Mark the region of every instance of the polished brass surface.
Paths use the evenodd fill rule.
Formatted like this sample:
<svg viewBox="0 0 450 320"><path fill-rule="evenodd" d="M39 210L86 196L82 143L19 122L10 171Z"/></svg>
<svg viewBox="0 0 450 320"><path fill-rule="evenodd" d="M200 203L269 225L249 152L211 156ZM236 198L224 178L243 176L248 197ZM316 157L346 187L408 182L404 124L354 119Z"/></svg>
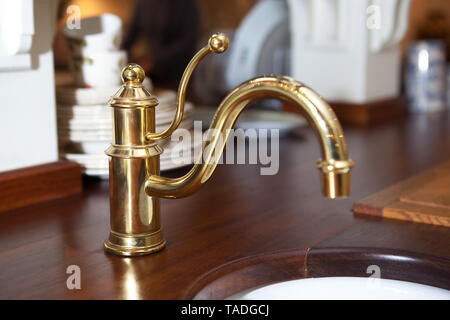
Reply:
<svg viewBox="0 0 450 320"><path fill-rule="evenodd" d="M213 173L234 123L246 106L258 99L271 98L283 100L295 107L303 114L317 134L320 144L322 157L317 164L321 174L322 191L325 196L335 198L348 196L350 191L350 170L353 166L352 160L348 158L346 145L341 126L330 106L316 93L311 89L289 77L275 76L263 76L245 82L230 92L219 106L215 114L197 162L187 174L178 178L167 178L159 176L159 156L163 151L156 145L156 141L169 137L178 126L183 116L186 89L190 78L196 66L209 52L222 53L228 48L228 39L222 34L215 34L210 39L207 45L196 54L185 70L178 89L176 114L173 121L168 128L159 133L155 133L155 116L154 109L158 102L152 95L141 86L144 76L142 68L135 64L128 65L122 72L123 86L110 101L113 111L114 142L106 152L110 157L110 179L111 231L109 239L105 243L105 249L109 252L125 256L148 254L164 248L164 242L160 229L159 214L159 198L179 198L192 194L205 184Z"/></svg>
<svg viewBox="0 0 450 320"><path fill-rule="evenodd" d="M180 123L182 119L184 108L186 91L189 80L195 68L198 64L207 54L211 52L220 53L224 52L228 47L228 38L223 34L213 34L209 40L208 45L203 48L192 58L185 71L181 79L178 90L177 97L177 107L175 117L173 121L169 127L161 133L157 133L147 132L147 139L156 141L164 139L170 136Z"/></svg>
<svg viewBox="0 0 450 320"><path fill-rule="evenodd" d="M159 175L159 159L162 149L154 142L147 140L146 134L155 130L155 107L159 102L142 85L144 73L141 67L131 63L121 71L124 84L110 100L113 116L113 141L110 147L105 151L109 157L110 201L110 218L111 232L104 245L106 251L115 254L127 256L147 254L162 249L165 244L160 228L160 217L159 198L146 196L144 188L145 182L151 175Z"/></svg>
<svg viewBox="0 0 450 320"><path fill-rule="evenodd" d="M189 195L198 190L211 176L217 164L218 156L222 151L231 129L243 109L255 100L265 98L276 98L284 100L297 108L304 115L316 132L319 139L322 153L322 160L317 164L321 171L324 195L333 198L347 196L350 191L350 169L353 165L352 161L348 159L346 144L341 127L334 113L327 103L311 89L288 77L270 76L256 78L243 83L227 95L215 113L210 127L209 134L202 147L201 157L187 174L179 178L168 178L152 175L146 183L145 189L148 195L166 198L177 198Z"/></svg>

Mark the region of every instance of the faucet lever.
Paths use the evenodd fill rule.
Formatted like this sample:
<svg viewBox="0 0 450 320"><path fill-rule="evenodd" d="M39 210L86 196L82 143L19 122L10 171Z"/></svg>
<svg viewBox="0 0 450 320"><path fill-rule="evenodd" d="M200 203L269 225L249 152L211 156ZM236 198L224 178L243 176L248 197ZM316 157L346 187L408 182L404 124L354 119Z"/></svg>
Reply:
<svg viewBox="0 0 450 320"><path fill-rule="evenodd" d="M202 59L211 52L218 53L222 53L226 51L228 47L229 39L222 33L212 34L207 45L200 50L191 60L185 70L182 77L178 88L176 113L173 121L164 131L157 133L147 133L146 138L153 141L162 140L170 136L178 127L183 117L185 101L186 89L193 72Z"/></svg>

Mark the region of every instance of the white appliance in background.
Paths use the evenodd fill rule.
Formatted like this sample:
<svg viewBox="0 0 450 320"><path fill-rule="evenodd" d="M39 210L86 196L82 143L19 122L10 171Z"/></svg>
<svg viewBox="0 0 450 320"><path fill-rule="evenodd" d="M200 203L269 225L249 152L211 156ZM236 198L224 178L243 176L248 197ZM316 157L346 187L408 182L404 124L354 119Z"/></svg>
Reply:
<svg viewBox="0 0 450 320"><path fill-rule="evenodd" d="M327 100L351 103L362 103L396 97L400 94L401 70L400 54L398 45L406 30L410 0L287 0L289 11L292 49L291 54L292 76L300 81L313 88Z"/></svg>
<svg viewBox="0 0 450 320"><path fill-rule="evenodd" d="M250 78L267 74L274 74L285 75L289 74L289 56L290 50L289 17L286 2L285 0L260 0L251 10L242 21L239 26L234 35L227 67L225 71L226 88L231 89Z"/></svg>
<svg viewBox="0 0 450 320"><path fill-rule="evenodd" d="M52 47L53 33L55 29L58 0L0 0L0 147L0 171L4 171L56 161L58 160L53 58Z"/></svg>
<svg viewBox="0 0 450 320"><path fill-rule="evenodd" d="M195 87L197 95L206 103L216 105L226 93L241 83L251 78L267 74L289 75L290 71L289 60L290 50L289 17L287 5L285 0L260 0L253 7L240 24L236 30L220 30L230 38L230 47L224 54L207 56L204 63L200 64L195 75Z"/></svg>

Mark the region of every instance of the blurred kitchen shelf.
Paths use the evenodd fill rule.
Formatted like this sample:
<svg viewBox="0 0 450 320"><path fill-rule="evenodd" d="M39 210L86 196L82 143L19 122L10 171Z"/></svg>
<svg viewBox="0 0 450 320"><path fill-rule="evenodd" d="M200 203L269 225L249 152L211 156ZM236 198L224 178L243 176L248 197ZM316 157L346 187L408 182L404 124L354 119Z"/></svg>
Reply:
<svg viewBox="0 0 450 320"><path fill-rule="evenodd" d="M407 114L407 105L406 98L402 96L399 97L360 104L352 103L330 102L329 103L335 112L341 124L358 125L364 126L402 118ZM297 111L292 107L284 103L283 108L285 111L297 113Z"/></svg>
<svg viewBox="0 0 450 320"><path fill-rule="evenodd" d="M401 118L405 116L407 112L407 105L405 97L397 97L395 98L359 104L333 102L329 102L342 124L361 125L369 125Z"/></svg>

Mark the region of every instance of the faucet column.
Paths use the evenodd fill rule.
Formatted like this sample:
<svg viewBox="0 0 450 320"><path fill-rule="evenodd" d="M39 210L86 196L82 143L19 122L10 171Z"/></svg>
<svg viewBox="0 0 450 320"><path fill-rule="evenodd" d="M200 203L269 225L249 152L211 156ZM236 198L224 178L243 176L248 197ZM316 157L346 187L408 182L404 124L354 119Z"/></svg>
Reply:
<svg viewBox="0 0 450 320"><path fill-rule="evenodd" d="M104 247L107 252L124 256L142 255L161 250L165 245L160 226L160 213L159 198L146 195L144 188L146 180L152 175L159 175L159 159L162 149L153 141L146 140L146 134L155 132L155 108L159 102L141 85L145 75L143 69L133 63L123 69L122 73L123 85L115 95L110 99L109 103L112 108L113 128L113 142L105 152L109 157L110 222L111 228L109 238L104 242Z"/></svg>

